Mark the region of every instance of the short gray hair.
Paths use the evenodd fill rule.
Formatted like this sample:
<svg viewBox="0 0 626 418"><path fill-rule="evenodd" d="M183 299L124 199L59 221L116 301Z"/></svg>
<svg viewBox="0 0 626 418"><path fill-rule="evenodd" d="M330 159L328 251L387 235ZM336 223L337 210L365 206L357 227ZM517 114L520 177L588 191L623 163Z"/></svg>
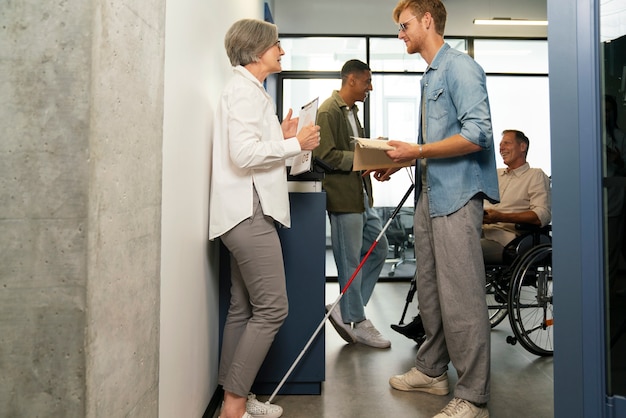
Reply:
<svg viewBox="0 0 626 418"><path fill-rule="evenodd" d="M244 66L253 62L257 62L262 54L275 44L278 39L278 31L277 26L271 23L256 19L241 19L233 24L226 33L224 42L227 54L232 66L240 65Z"/></svg>

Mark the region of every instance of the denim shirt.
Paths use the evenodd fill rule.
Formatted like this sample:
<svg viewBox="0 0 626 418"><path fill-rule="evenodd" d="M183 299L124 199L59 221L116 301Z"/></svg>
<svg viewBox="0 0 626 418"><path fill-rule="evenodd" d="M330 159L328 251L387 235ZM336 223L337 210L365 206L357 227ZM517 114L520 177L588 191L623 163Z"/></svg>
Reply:
<svg viewBox="0 0 626 418"><path fill-rule="evenodd" d="M423 130L420 121L419 143L430 143L440 141L456 134L480 146L482 150L458 157L427 159L427 192L431 217L444 216L454 213L461 208L475 196L480 195L493 203L499 202L499 196L493 136L485 73L477 63L466 54L451 48L448 43L443 44L421 80L424 104L424 116L426 138L421 137Z"/></svg>

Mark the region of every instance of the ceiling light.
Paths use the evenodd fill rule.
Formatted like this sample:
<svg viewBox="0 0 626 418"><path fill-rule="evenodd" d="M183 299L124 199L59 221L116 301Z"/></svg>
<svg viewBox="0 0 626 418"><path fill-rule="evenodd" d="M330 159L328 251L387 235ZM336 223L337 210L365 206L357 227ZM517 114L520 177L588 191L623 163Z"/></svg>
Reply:
<svg viewBox="0 0 626 418"><path fill-rule="evenodd" d="M477 25L501 25L524 26L548 26L548 21L544 20L513 19L511 18L496 17L498 18L486 19L474 19L473 23Z"/></svg>

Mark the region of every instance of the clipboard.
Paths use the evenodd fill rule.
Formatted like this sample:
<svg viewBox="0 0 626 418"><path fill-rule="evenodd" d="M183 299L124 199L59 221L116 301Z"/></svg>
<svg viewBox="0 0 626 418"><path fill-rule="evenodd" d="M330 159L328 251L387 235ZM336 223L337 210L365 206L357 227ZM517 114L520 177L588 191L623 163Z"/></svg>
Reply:
<svg viewBox="0 0 626 418"><path fill-rule="evenodd" d="M312 171L313 165L312 166L313 160L312 151L303 151L293 158L289 175L294 176L303 173ZM319 97L318 97L303 105L299 113L299 118L297 132L299 132L303 127L311 124L311 123L315 124L318 107Z"/></svg>

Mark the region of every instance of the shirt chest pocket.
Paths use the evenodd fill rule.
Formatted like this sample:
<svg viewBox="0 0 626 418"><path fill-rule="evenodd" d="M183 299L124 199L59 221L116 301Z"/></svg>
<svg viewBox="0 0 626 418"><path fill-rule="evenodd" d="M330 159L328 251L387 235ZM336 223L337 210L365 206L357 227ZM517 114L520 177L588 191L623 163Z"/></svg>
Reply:
<svg viewBox="0 0 626 418"><path fill-rule="evenodd" d="M428 110L427 114L430 119L438 120L445 117L448 113L448 102L446 93L445 89L441 87L428 92L426 96L427 101L426 105Z"/></svg>

